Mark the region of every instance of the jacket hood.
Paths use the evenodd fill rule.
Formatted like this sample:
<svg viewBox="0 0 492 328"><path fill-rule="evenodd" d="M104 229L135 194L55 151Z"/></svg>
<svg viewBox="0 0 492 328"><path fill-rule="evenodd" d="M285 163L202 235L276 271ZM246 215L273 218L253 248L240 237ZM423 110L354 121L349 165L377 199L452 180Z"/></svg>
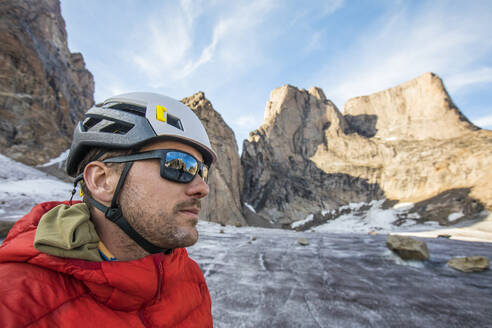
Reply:
<svg viewBox="0 0 492 328"><path fill-rule="evenodd" d="M4 242L0 247L0 263L24 263L44 268L56 272L72 276L79 280L89 289L92 296L100 302L114 309L127 311L139 309L142 305L150 303L159 294L159 280L162 267L167 268L167 277L177 274L183 270L184 259L188 257L185 249L175 249L170 255L158 254L151 255L134 261L124 261L104 262L97 259L94 252L99 240L92 224L88 218L85 205L81 204L69 206L68 202L46 202L35 206L31 212L18 221L10 231ZM67 214L73 214L73 223L69 220ZM57 206L60 206L52 212L45 214Z"/></svg>

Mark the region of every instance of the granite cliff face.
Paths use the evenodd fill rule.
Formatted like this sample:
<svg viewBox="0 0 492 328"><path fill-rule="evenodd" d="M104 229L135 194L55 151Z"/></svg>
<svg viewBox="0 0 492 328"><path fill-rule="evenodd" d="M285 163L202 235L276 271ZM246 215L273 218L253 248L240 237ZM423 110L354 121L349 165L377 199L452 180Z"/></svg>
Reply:
<svg viewBox="0 0 492 328"><path fill-rule="evenodd" d="M210 101L206 99L203 92L199 92L191 96L183 99L182 102L194 111L198 116L204 125L210 140L212 147L218 156L217 161L212 168L210 173L209 180L210 192L204 204L204 215L203 219L224 224L235 225L246 225L246 221L242 214L242 204L240 198L240 194L242 183L242 179L240 167L240 162L236 140L232 129L225 123L220 114L215 111Z"/></svg>
<svg viewBox="0 0 492 328"><path fill-rule="evenodd" d="M372 137L388 140L423 140L431 138L436 139L448 139L455 138L479 129L470 122L459 110L452 101L443 84L442 80L436 75L432 73L426 73L419 77L395 87L367 96L356 97L347 102L344 109L345 118L354 130L363 136Z"/></svg>
<svg viewBox="0 0 492 328"><path fill-rule="evenodd" d="M60 4L58 0L35 1L21 0L14 1L0 0L0 152L14 159L30 165L39 164L57 156L69 147L74 125L93 103L94 83L92 75L86 68L82 55L78 53L71 53L68 48L65 24L60 12Z"/></svg>
<svg viewBox="0 0 492 328"><path fill-rule="evenodd" d="M244 172L244 182L243 195L244 201L252 205L258 214L276 226L282 226L288 224L294 220L303 219L307 214L329 208L334 208L352 201L367 201L381 198L385 195L377 185L359 177L342 172L326 172L319 168L311 159L319 148L343 137L349 126L335 105L327 99L321 89L300 90L289 85L273 90L266 106L264 122L259 129L251 132L248 140L244 142L241 160Z"/></svg>
<svg viewBox="0 0 492 328"><path fill-rule="evenodd" d="M326 98L320 89L299 90L291 86L284 86L273 91L266 107L264 124L257 130L252 132L243 147L244 151L241 159L244 171L244 201L250 203L263 218L282 225L301 219L312 213L322 213L344 204L385 198L389 200L417 203L413 210L422 218L450 225L448 218L451 213L463 213L461 219L453 222L473 218L486 207L492 209L491 177L492 167L492 132L475 127L463 116L452 102L440 79L432 73L427 73L407 83L369 96L355 98L347 102L344 115Z"/></svg>

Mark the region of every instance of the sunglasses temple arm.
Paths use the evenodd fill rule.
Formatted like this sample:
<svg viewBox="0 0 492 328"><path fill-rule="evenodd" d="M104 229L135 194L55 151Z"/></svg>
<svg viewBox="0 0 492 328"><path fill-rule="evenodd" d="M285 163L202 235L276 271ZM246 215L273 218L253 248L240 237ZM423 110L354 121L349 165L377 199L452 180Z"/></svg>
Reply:
<svg viewBox="0 0 492 328"><path fill-rule="evenodd" d="M149 152L145 153L135 154L124 156L119 156L103 160L104 163L122 163L126 162L143 160L150 159L160 159L162 155L160 153L156 152Z"/></svg>

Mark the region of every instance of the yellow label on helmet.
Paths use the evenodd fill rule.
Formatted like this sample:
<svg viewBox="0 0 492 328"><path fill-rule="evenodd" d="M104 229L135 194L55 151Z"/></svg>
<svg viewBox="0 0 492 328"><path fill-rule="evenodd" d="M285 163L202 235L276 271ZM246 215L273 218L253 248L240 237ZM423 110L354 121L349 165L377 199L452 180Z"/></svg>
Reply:
<svg viewBox="0 0 492 328"><path fill-rule="evenodd" d="M163 122L166 122L167 114L167 110L164 106L156 105L156 119Z"/></svg>

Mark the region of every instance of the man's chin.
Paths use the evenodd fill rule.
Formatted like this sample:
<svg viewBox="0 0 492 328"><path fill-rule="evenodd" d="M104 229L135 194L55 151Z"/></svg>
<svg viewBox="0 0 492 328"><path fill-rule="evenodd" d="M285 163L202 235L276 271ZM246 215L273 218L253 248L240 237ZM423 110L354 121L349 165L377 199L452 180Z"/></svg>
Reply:
<svg viewBox="0 0 492 328"><path fill-rule="evenodd" d="M189 247L195 244L198 240L199 234L196 228L194 227L190 227L185 229L183 228L178 230L174 236L174 240L172 243L171 247L167 247L170 248L180 248Z"/></svg>
<svg viewBox="0 0 492 328"><path fill-rule="evenodd" d="M186 240L184 245L181 247L186 247L193 246L198 241L199 235L199 234L196 228L193 228L193 234L189 236L191 237L190 238Z"/></svg>

